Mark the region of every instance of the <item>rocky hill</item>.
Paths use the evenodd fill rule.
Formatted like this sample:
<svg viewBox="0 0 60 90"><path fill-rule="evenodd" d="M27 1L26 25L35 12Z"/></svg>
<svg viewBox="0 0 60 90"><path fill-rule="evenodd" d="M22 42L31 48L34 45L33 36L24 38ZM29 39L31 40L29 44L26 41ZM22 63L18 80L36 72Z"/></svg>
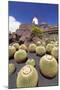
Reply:
<svg viewBox="0 0 60 90"><path fill-rule="evenodd" d="M18 30L15 30L17 31L11 34L9 34L9 42L11 42L14 41L12 42L18 41L20 43L27 43L39 41L41 38L39 38L36 34L35 36L32 32L32 25L34 24L24 24L20 25L20 26ZM44 33L43 37L46 36L45 34L49 34L47 37L51 34L58 34L58 26L52 26L45 23L43 23L39 25L34 25L37 26L39 28L43 29L44 31Z"/></svg>
<svg viewBox="0 0 60 90"><path fill-rule="evenodd" d="M58 26L57 25L55 26L49 25L46 23L42 23L39 25L34 25L40 28L43 28L45 31L46 32L58 33ZM19 30L31 30L32 24L22 24L21 26L20 24Z"/></svg>

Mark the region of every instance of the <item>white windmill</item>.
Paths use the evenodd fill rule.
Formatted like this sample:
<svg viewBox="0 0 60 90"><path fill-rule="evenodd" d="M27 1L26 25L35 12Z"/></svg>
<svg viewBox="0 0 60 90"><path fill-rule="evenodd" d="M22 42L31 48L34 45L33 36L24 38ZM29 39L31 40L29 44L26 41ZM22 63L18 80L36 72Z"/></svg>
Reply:
<svg viewBox="0 0 60 90"><path fill-rule="evenodd" d="M38 25L38 21L37 17L34 17L32 21L32 24Z"/></svg>

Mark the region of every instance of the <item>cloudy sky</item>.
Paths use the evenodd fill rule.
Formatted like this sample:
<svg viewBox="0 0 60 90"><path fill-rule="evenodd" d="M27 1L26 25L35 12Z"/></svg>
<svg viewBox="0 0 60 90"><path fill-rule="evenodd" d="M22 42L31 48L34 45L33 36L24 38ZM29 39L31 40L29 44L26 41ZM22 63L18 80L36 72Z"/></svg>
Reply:
<svg viewBox="0 0 60 90"><path fill-rule="evenodd" d="M39 23L44 22L45 22L52 25L56 25L58 22L58 5L53 4L55 5L51 4L41 4L31 3L27 3L19 2L9 1L8 5L9 4L8 12L9 14L9 24L10 22L9 26L11 30L13 28L14 31L15 29L16 28L20 25L18 24L27 23L32 23L32 21L33 17L37 17L39 21ZM13 22L15 23L12 23Z"/></svg>

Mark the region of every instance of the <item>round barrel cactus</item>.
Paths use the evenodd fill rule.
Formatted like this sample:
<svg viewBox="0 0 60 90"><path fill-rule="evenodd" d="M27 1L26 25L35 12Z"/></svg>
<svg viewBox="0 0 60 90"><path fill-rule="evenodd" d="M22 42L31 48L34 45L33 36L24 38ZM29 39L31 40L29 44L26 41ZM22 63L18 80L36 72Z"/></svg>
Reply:
<svg viewBox="0 0 60 90"><path fill-rule="evenodd" d="M19 88L24 88L35 87L37 85L38 79L38 74L36 69L31 65L27 65L23 67L22 67L18 74L16 84L18 89Z"/></svg>

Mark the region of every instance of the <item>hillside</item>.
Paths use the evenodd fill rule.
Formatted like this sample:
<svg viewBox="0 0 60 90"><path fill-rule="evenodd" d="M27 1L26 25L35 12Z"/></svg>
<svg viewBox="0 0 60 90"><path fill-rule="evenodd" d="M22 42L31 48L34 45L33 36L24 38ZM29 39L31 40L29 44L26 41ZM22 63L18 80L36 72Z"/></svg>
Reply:
<svg viewBox="0 0 60 90"><path fill-rule="evenodd" d="M43 23L39 25L34 25L34 27L37 27L37 30L34 30L36 31L36 34L32 32L32 28L33 24L24 24L20 25L19 29L15 31L17 32L10 34L9 35L9 43L13 41L13 42L17 41L15 42L24 43L28 43L32 42L36 43L36 41L40 41L40 39L44 39L49 37L50 36L51 38L51 35L54 40L54 37L57 37L58 31L58 26L52 26L45 23ZM44 30L43 31L42 35L41 33L39 37L38 34L39 34L40 31L39 32L38 31L39 30ZM37 32L38 33L37 35ZM55 35L54 36L54 34L55 34Z"/></svg>

